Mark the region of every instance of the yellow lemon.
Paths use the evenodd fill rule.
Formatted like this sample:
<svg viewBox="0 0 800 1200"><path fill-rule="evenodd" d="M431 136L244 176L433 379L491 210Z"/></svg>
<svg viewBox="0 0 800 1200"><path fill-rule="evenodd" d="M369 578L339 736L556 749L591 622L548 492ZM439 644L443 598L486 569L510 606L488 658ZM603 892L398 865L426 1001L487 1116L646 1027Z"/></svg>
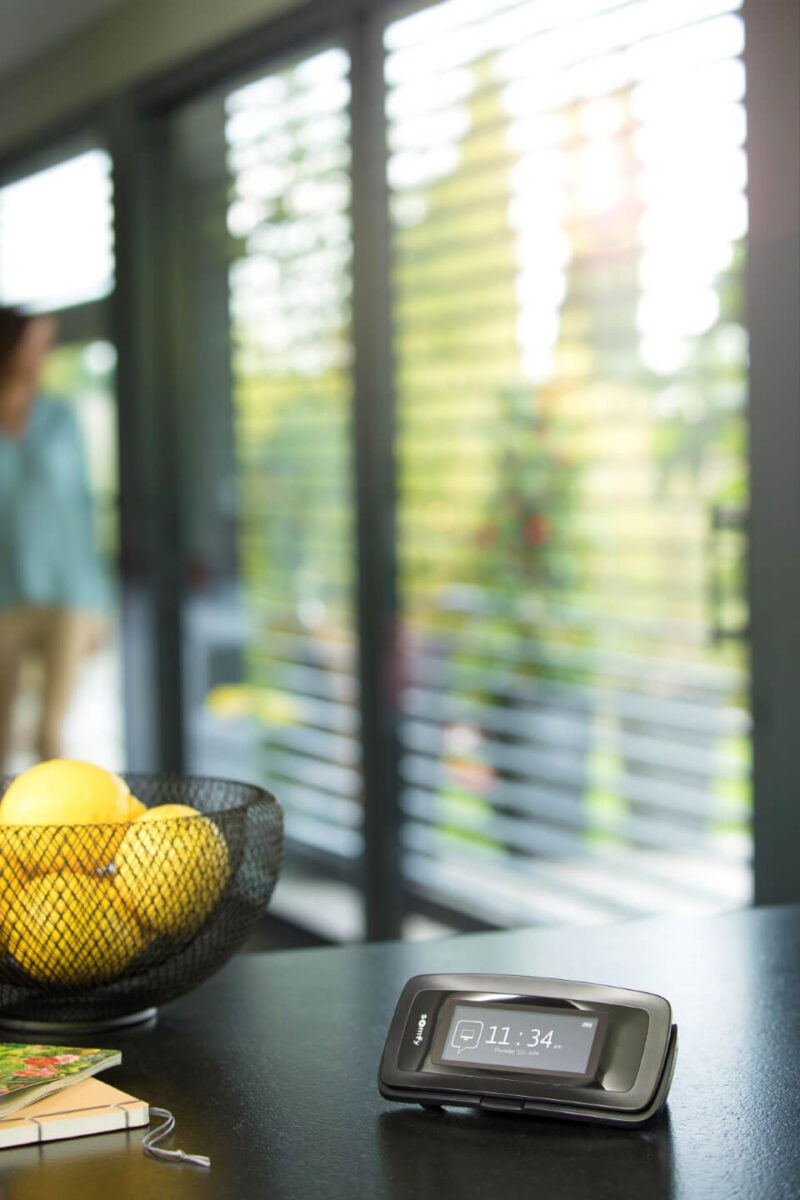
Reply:
<svg viewBox="0 0 800 1200"><path fill-rule="evenodd" d="M5 945L20 967L37 980L68 985L77 985L102 982L115 978L147 943L148 937L123 902L110 879L65 871L61 873L37 876L22 887L4 915L0 928Z"/></svg>
<svg viewBox="0 0 800 1200"><path fill-rule="evenodd" d="M15 902L20 890L27 882L27 876L25 868L13 845L13 837L9 837L7 831L0 827L0 927L10 909Z"/></svg>
<svg viewBox="0 0 800 1200"><path fill-rule="evenodd" d="M144 815L148 810L144 804L131 794L129 798L128 821L132 821Z"/></svg>
<svg viewBox="0 0 800 1200"><path fill-rule="evenodd" d="M109 864L124 833L121 823L130 820L131 798L127 784L118 776L90 763L58 759L41 763L16 778L7 789L0 803L0 825L16 830L13 849L30 873L64 869L90 872ZM76 826L81 828L54 830L52 826Z"/></svg>
<svg viewBox="0 0 800 1200"><path fill-rule="evenodd" d="M64 759L55 759L40 763L12 781L0 802L0 821L5 824L39 825L107 823L126 820L131 795L128 786L119 776L90 763Z"/></svg>
<svg viewBox="0 0 800 1200"><path fill-rule="evenodd" d="M168 804L149 809L129 826L116 854L113 879L119 894L141 922L156 933L173 937L189 936L194 933L211 910L222 892L229 874L228 854L224 838L215 824L187 805Z"/></svg>

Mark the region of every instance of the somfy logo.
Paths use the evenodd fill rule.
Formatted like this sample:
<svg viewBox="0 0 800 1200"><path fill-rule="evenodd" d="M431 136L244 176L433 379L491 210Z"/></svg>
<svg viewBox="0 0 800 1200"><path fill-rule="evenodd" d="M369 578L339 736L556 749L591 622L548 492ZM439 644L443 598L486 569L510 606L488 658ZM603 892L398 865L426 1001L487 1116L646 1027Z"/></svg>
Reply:
<svg viewBox="0 0 800 1200"><path fill-rule="evenodd" d="M419 1046L423 1040L424 1032L427 1022L427 1014L423 1012L417 1024L417 1031L413 1043L415 1046Z"/></svg>

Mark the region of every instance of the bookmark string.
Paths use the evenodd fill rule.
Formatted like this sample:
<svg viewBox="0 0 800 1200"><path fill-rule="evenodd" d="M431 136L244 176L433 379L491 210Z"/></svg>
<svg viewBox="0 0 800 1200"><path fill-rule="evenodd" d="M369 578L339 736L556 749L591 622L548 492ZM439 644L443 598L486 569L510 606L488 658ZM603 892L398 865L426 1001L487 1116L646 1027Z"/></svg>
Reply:
<svg viewBox="0 0 800 1200"><path fill-rule="evenodd" d="M143 1140L143 1150L146 1155L162 1160L189 1163L208 1168L210 1164L210 1158L202 1155L188 1154L181 1150L169 1150L158 1145L175 1129L175 1120L172 1114L167 1110L151 1106L149 1110L150 1114L163 1119L163 1123L155 1128L148 1131Z"/></svg>

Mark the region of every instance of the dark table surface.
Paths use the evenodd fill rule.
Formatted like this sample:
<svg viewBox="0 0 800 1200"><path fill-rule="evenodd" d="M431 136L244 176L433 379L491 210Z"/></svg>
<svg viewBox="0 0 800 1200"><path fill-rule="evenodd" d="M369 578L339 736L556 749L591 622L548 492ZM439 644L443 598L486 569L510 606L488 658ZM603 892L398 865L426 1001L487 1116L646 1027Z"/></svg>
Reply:
<svg viewBox="0 0 800 1200"><path fill-rule="evenodd" d="M153 1162L141 1155L141 1132L110 1134L0 1152L0 1196L5 1200L129 1200L328 1198L410 1200L465 1198L694 1198L698 1200L786 1200L800 1196L800 911L799 907L764 909L703 918L661 918L608 926L473 935L422 944L391 944L239 956L195 993L162 1009L155 1028L93 1040L123 1049L123 1064L104 1077L150 1103L172 1109L178 1121L177 1146L211 1155L212 1170ZM680 1053L667 1111L645 1130L621 1130L459 1110L437 1113L385 1103L377 1092L376 1075L385 1035L400 989L410 975L441 970L499 972L563 977L654 991L670 998L680 1030Z"/></svg>

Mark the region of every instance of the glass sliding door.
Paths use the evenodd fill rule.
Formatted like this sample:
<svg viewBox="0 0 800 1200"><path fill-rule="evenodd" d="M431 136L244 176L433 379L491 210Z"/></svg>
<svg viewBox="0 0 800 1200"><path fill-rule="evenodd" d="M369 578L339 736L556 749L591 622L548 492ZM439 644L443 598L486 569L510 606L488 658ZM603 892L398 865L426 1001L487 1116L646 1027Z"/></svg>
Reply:
<svg viewBox="0 0 800 1200"><path fill-rule="evenodd" d="M398 438L401 613L408 658L402 705L403 872L414 902L501 924L620 918L653 911L702 911L747 902L751 896L750 761L743 528L747 494L746 446L747 340L743 324L743 262L747 227L743 23L734 1L559 4L450 0L389 24L386 35Z"/></svg>
<svg viewBox="0 0 800 1200"><path fill-rule="evenodd" d="M272 787L285 809L289 859L281 896L289 916L339 937L361 932L360 904L353 888L328 886L335 878L353 883L362 850L357 691L354 642L350 342L349 60L343 49L329 46L264 71L181 109L172 122L188 351L182 371L182 521L187 573L184 609L184 642L187 764L190 770L250 779ZM306 864L312 867L303 887L292 886Z"/></svg>
<svg viewBox="0 0 800 1200"><path fill-rule="evenodd" d="M373 675L389 683L375 727L392 728L399 703L402 872L409 918L497 924L615 919L648 912L702 912L751 899L750 711L745 572L748 483L746 433L748 351L742 298L747 229L743 23L735 0L544 3L539 0L448 0L383 23L383 62L365 61L376 17L353 33L355 71L341 45L314 45L183 105L169 116L178 292L175 350L179 403L185 759L190 770L254 779L272 787L286 808L290 867L278 901L294 919L336 935L358 934L358 884L364 836L357 655L388 656ZM378 406L384 431L392 421L384 380L371 397L361 375L353 409L352 247L379 249L383 196L377 122L364 119L380 65L385 73L395 463L381 441L382 469L397 469L397 545L385 545L389 569L396 553L399 587L397 650L357 644L354 494L371 448L355 438L351 415ZM361 550L392 523L384 512L364 515ZM365 272L358 275L357 305L370 304ZM351 228L354 209L370 228Z"/></svg>
<svg viewBox="0 0 800 1200"><path fill-rule="evenodd" d="M72 411L86 458L95 542L109 590L109 631L95 651L83 662L72 694L63 729L63 752L120 770L125 764L118 602L118 457L115 376L116 352L109 339L107 301L114 287L115 268L111 160L104 148L90 144L53 155L51 164L17 173L13 180L0 181L0 304L17 306L30 313L51 313L56 320L58 342L46 365L43 392ZM39 679L34 660L23 669L11 763L13 770L30 763Z"/></svg>

